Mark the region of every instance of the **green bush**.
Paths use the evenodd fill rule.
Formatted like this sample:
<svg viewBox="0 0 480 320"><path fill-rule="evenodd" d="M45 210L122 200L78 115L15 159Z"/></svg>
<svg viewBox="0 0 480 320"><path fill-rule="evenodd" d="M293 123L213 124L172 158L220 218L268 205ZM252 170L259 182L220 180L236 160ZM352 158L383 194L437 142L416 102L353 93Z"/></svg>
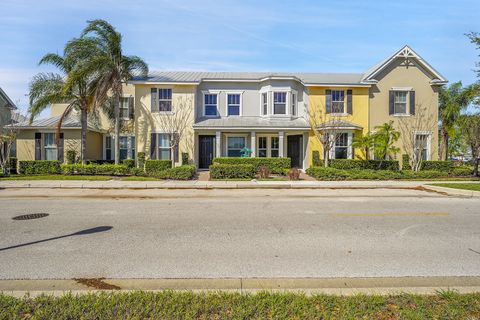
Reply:
<svg viewBox="0 0 480 320"><path fill-rule="evenodd" d="M145 161L146 157L145 152L138 152L137 155L137 160L138 168L144 169L145 165Z"/></svg>
<svg viewBox="0 0 480 320"><path fill-rule="evenodd" d="M362 170L366 169L373 170L390 170L399 171L399 162L395 160L365 160L343 159L331 159L329 162L329 167L337 169L352 170Z"/></svg>
<svg viewBox="0 0 480 320"><path fill-rule="evenodd" d="M68 164L72 164L76 163L76 151L74 150L67 150L66 155L66 163Z"/></svg>
<svg viewBox="0 0 480 320"><path fill-rule="evenodd" d="M313 151L312 154L312 160L313 166L318 167L316 166L321 166L321 162L320 155L319 151Z"/></svg>
<svg viewBox="0 0 480 320"><path fill-rule="evenodd" d="M110 175L121 176L130 174L130 170L125 165L103 164L102 165L90 164L85 165L79 164L65 164L60 167L64 175Z"/></svg>
<svg viewBox="0 0 480 320"><path fill-rule="evenodd" d="M181 157L182 161L182 166L187 165L189 165L190 161L189 160L189 154L184 152L181 155L182 159Z"/></svg>
<svg viewBox="0 0 480 320"><path fill-rule="evenodd" d="M16 157L10 157L9 160L9 166L10 172L11 174L15 174L17 171L17 162L18 162Z"/></svg>
<svg viewBox="0 0 480 320"><path fill-rule="evenodd" d="M251 164L214 164L209 166L210 174L210 179L233 179L238 178L253 179L256 173L255 167Z"/></svg>
<svg viewBox="0 0 480 320"><path fill-rule="evenodd" d="M22 174L59 174L61 171L60 166L60 162L56 160L35 160L33 161L19 161L19 173Z"/></svg>
<svg viewBox="0 0 480 320"><path fill-rule="evenodd" d="M171 160L146 160L145 163L145 171L147 175L152 176L153 176L157 174L162 171L172 168L172 164Z"/></svg>
<svg viewBox="0 0 480 320"><path fill-rule="evenodd" d="M453 176L460 177L464 177L471 176L473 172L473 170L471 167L467 166L457 166L459 167L454 167L450 174Z"/></svg>
<svg viewBox="0 0 480 320"><path fill-rule="evenodd" d="M129 174L135 176L145 176L145 172L143 168L139 168L133 167L134 168L129 168Z"/></svg>
<svg viewBox="0 0 480 320"><path fill-rule="evenodd" d="M407 154L402 154L402 170L410 170L412 169L410 163L410 156Z"/></svg>
<svg viewBox="0 0 480 320"><path fill-rule="evenodd" d="M454 167L454 161L422 161L421 166L420 165L421 170L433 170L438 171L449 172L453 171Z"/></svg>
<svg viewBox="0 0 480 320"><path fill-rule="evenodd" d="M260 167L265 166L269 169L271 173L282 174L284 171L284 169L289 169L291 166L291 158L274 158L252 157L247 158L235 157L221 157L213 159L213 164L222 164L235 165L248 164L253 166L256 174L260 169Z"/></svg>
<svg viewBox="0 0 480 320"><path fill-rule="evenodd" d="M161 171L153 175L157 178L163 179L182 180L190 180L194 178L196 173L196 169L195 166L189 165L182 165L182 166L166 169L168 170Z"/></svg>
<svg viewBox="0 0 480 320"><path fill-rule="evenodd" d="M123 165L130 169L135 167L135 160L133 159L124 159L122 162Z"/></svg>

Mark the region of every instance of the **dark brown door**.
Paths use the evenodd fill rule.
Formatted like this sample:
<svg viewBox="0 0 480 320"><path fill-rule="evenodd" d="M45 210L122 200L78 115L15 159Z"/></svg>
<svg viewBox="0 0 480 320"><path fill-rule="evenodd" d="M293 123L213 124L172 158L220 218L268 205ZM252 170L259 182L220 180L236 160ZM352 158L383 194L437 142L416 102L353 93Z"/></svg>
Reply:
<svg viewBox="0 0 480 320"><path fill-rule="evenodd" d="M301 135L290 135L292 136L287 136L287 156L292 159L291 160L291 166L293 167L302 168L302 154L303 146L302 148L303 136Z"/></svg>
<svg viewBox="0 0 480 320"><path fill-rule="evenodd" d="M214 155L215 145L214 147L215 141L215 136L199 136L199 168L202 169L208 169L212 162Z"/></svg>

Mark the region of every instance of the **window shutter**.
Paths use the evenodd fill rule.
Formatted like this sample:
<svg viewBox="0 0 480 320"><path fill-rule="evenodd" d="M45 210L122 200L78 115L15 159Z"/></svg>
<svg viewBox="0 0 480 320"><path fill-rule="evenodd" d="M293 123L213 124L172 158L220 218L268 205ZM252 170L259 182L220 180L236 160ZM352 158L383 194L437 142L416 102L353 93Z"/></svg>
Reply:
<svg viewBox="0 0 480 320"><path fill-rule="evenodd" d="M129 97L129 117L130 119L134 119L134 97Z"/></svg>
<svg viewBox="0 0 480 320"><path fill-rule="evenodd" d="M178 133L174 133L174 141L176 141L176 144L174 148L173 149L173 162L175 163L179 161L179 140L178 142L179 137Z"/></svg>
<svg viewBox="0 0 480 320"><path fill-rule="evenodd" d="M409 92L410 104L410 113L411 115L415 115L415 90L414 92L413 90Z"/></svg>
<svg viewBox="0 0 480 320"><path fill-rule="evenodd" d="M347 90L347 113L349 114L353 114L352 103L352 90Z"/></svg>
<svg viewBox="0 0 480 320"><path fill-rule="evenodd" d="M156 159L156 140L157 134L155 133L151 133L150 146L150 159Z"/></svg>
<svg viewBox="0 0 480 320"><path fill-rule="evenodd" d="M389 92L389 115L393 115L394 113L394 92L395 91L391 90Z"/></svg>
<svg viewBox="0 0 480 320"><path fill-rule="evenodd" d="M57 148L57 156L58 160L62 163L64 162L64 133L60 133L59 136Z"/></svg>
<svg viewBox="0 0 480 320"><path fill-rule="evenodd" d="M151 112L158 112L159 108L158 110L157 95L157 88L151 88Z"/></svg>
<svg viewBox="0 0 480 320"><path fill-rule="evenodd" d="M41 160L41 144L42 134L38 132L36 133L35 134L35 160Z"/></svg>
<svg viewBox="0 0 480 320"><path fill-rule="evenodd" d="M332 98L331 94L331 90L326 90L326 113L331 113Z"/></svg>

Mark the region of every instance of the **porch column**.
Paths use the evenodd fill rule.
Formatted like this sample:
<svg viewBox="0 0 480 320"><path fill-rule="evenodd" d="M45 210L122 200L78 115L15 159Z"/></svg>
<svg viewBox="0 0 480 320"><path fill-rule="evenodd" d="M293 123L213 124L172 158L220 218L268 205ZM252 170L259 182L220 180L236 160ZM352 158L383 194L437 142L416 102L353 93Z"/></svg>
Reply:
<svg viewBox="0 0 480 320"><path fill-rule="evenodd" d="M256 133L257 132L253 131L251 133L251 138L250 149L252 150L251 157L255 157L256 155Z"/></svg>
<svg viewBox="0 0 480 320"><path fill-rule="evenodd" d="M279 157L284 157L284 133L285 132L281 131L278 133L279 139Z"/></svg>
<svg viewBox="0 0 480 320"><path fill-rule="evenodd" d="M353 150L352 146L353 134L354 133L350 132L348 134L348 140L347 157L349 159L353 159Z"/></svg>
<svg viewBox="0 0 480 320"><path fill-rule="evenodd" d="M216 133L216 144L215 142L216 148L216 157L221 157L221 133L222 132L218 131Z"/></svg>

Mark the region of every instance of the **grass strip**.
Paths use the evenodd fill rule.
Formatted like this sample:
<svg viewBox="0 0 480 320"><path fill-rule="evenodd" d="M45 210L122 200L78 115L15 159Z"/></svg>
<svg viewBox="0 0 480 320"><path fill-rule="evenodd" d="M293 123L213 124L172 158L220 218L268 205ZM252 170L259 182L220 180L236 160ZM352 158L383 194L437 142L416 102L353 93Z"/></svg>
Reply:
<svg viewBox="0 0 480 320"><path fill-rule="evenodd" d="M83 180L104 181L110 180L113 178L110 176L105 176L85 175L10 175L12 176L0 177L0 180Z"/></svg>
<svg viewBox="0 0 480 320"><path fill-rule="evenodd" d="M436 183L438 184L430 184L433 186L445 187L457 189L469 190L476 191L480 191L480 183L444 183L446 184L440 183Z"/></svg>

